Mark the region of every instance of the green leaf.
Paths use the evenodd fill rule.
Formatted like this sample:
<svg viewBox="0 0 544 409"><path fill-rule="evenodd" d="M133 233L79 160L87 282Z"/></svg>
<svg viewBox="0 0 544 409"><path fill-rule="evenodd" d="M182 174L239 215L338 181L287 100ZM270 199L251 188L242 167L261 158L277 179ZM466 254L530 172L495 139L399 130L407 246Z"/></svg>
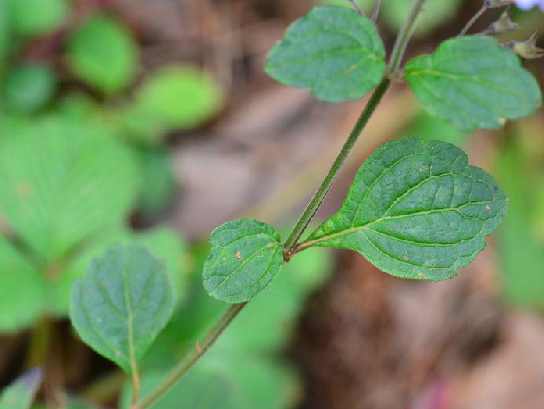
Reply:
<svg viewBox="0 0 544 409"><path fill-rule="evenodd" d="M463 0L434 0L427 2L423 11L420 15L418 23L415 30L415 36L419 36L428 33L453 17L462 4ZM379 21L384 23L390 29L394 31L399 31L411 9L413 2L406 0L388 0L381 3L379 17ZM369 16L377 0L357 0L357 5ZM319 0L318 3L340 6L349 8L353 7L348 0Z"/></svg>
<svg viewBox="0 0 544 409"><path fill-rule="evenodd" d="M33 121L31 125L21 128L21 134L4 140L0 154L0 209L9 226L45 261L52 262L65 255L91 236L124 222L137 193L137 169L130 151L105 130L85 121L77 121L61 117L52 117L46 119Z"/></svg>
<svg viewBox="0 0 544 409"><path fill-rule="evenodd" d="M9 3L11 22L14 31L19 34L25 36L35 36L47 34L53 31L59 27L65 19L69 10L69 4L67 0L7 0Z"/></svg>
<svg viewBox="0 0 544 409"><path fill-rule="evenodd" d="M416 138L388 142L381 147L367 159L357 174L344 204L339 212L321 225L310 237L304 246L315 246L345 248L357 251L380 269L392 275L404 278L438 281L453 277L458 269L468 265L486 245L485 237L496 228L506 213L507 205L506 197L494 180L482 169L467 165L467 155L452 145L441 142L426 143Z"/></svg>
<svg viewBox="0 0 544 409"><path fill-rule="evenodd" d="M472 131L476 128L492 129L501 127L507 119L517 119L533 113L541 103L541 92L537 82L531 74L521 66L519 58L511 51L503 47L493 38L482 36L453 38L441 44L434 54L421 56L412 60L406 65L405 72L406 79L419 101L430 114L446 119L463 131Z"/></svg>
<svg viewBox="0 0 544 409"><path fill-rule="evenodd" d="M502 293L508 303L516 307L544 310L544 244L539 242L533 229L535 221L533 216L535 208L534 195L534 183L520 183L520 176L526 181L528 176L527 161L516 143L517 138L513 138L511 142L506 149L502 151L499 157L499 179L510 199L509 211L499 231L498 242L500 251L496 252L500 259L500 281Z"/></svg>
<svg viewBox="0 0 544 409"><path fill-rule="evenodd" d="M141 168L141 184L138 205L139 210L146 216L155 216L166 209L170 205L175 193L176 183L171 161L170 152L164 147L147 147L136 150L137 157Z"/></svg>
<svg viewBox="0 0 544 409"><path fill-rule="evenodd" d="M98 16L90 19L72 34L68 42L68 63L77 77L104 92L109 93L120 91L126 87L131 82L136 70L138 55L138 48L129 31L116 20L105 16Z"/></svg>
<svg viewBox="0 0 544 409"><path fill-rule="evenodd" d="M226 223L214 230L210 237L211 251L204 265L203 278L204 286L210 295L222 301L229 303L241 303L249 300L265 288L280 270L283 262L282 247L278 233L270 225L251 219L242 219Z"/></svg>
<svg viewBox="0 0 544 409"><path fill-rule="evenodd" d="M272 49L267 58L266 70L269 75L281 83L286 85L311 89L314 96L321 100L329 102L339 102L361 98L380 82L385 72L385 52L383 44L373 23L365 17L360 16L354 10L335 7L316 7L306 16L293 23L287 30L283 39Z"/></svg>
<svg viewBox="0 0 544 409"><path fill-rule="evenodd" d="M220 109L224 99L222 87L215 78L196 67L185 65L173 65L154 71L135 92L134 101L127 106L122 113L123 124L131 134L144 141L151 142L156 142L162 139L167 131L177 129L181 130L193 128L202 124L212 118Z"/></svg>
<svg viewBox="0 0 544 409"><path fill-rule="evenodd" d="M45 308L46 304L45 295L45 281L39 272L0 234L0 332L4 333L9 332L15 332L31 325L41 314Z"/></svg>
<svg viewBox="0 0 544 409"><path fill-rule="evenodd" d="M52 97L55 91L56 81L55 73L49 66L40 64L29 64L27 65L17 66L8 72L3 84L2 95L2 101L4 106L10 110L21 113L31 113L36 111L45 105Z"/></svg>
<svg viewBox="0 0 544 409"><path fill-rule="evenodd" d="M156 259L146 248L135 244L112 246L103 257L93 261L85 277L80 279L74 284L71 295L70 316L71 321L81 338L98 353L115 362L128 373L132 373L136 370L138 362L168 321L173 311L174 297L165 264Z"/></svg>
<svg viewBox="0 0 544 409"><path fill-rule="evenodd" d="M160 227L152 230L136 233L120 228L116 231L108 232L109 234L91 242L86 243L86 248L75 260L62 270L58 277L49 280L47 288L47 295L49 312L59 316L67 315L71 289L75 280L83 276L93 259L103 254L108 247L122 241L135 242L145 246L162 261L166 263L168 271L171 277L176 303L183 300L187 297L188 277L188 270L187 265L190 260L186 252L186 245L176 232L166 227Z"/></svg>
<svg viewBox="0 0 544 409"><path fill-rule="evenodd" d="M0 409L29 409L37 391L42 381L42 371L37 368L31 370L5 389L4 389L0 395Z"/></svg>

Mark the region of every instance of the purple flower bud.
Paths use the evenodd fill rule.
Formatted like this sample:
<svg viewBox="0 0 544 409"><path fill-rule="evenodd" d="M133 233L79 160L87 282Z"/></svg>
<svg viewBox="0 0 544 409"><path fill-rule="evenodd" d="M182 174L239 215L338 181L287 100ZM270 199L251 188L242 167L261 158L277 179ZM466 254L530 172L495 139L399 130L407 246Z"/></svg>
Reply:
<svg viewBox="0 0 544 409"><path fill-rule="evenodd" d="M514 0L515 3L518 8L525 10L527 10L536 6L540 6L540 7L544 12L544 0Z"/></svg>

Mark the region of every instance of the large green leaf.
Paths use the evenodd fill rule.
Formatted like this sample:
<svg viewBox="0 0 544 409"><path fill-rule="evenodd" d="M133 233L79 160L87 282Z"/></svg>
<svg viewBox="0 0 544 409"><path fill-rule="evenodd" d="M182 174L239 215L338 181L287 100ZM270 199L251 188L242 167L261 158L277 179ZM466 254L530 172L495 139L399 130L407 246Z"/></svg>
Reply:
<svg viewBox="0 0 544 409"><path fill-rule="evenodd" d="M135 199L137 186L137 170L130 151L119 143L113 136L102 129L85 122L69 120L59 117L33 122L31 126L22 127L19 136L7 138L3 143L0 154L0 210L11 228L38 254L48 262L53 261L64 255L90 236L123 222Z"/></svg>
<svg viewBox="0 0 544 409"><path fill-rule="evenodd" d="M204 286L210 295L222 301L229 303L241 303L249 300L265 288L280 270L283 262L282 247L278 233L270 225L251 219L242 219L229 222L215 229L210 236L210 242L213 246L204 266L203 276Z"/></svg>
<svg viewBox="0 0 544 409"><path fill-rule="evenodd" d="M4 389L0 395L0 409L28 409L31 405L35 395L42 381L42 371L39 369L32 369L5 389Z"/></svg>
<svg viewBox="0 0 544 409"><path fill-rule="evenodd" d="M267 58L266 70L269 75L285 85L311 89L313 94L319 99L330 102L339 102L361 98L380 82L385 72L385 49L376 28L370 20L357 14L354 10L336 7L316 7L306 16L293 23L287 30L283 39L272 49Z"/></svg>
<svg viewBox="0 0 544 409"><path fill-rule="evenodd" d="M501 127L507 119L516 119L532 114L541 103L541 91L535 78L521 66L519 58L511 51L503 47L493 38L482 36L453 38L441 44L434 54L417 57L406 64L405 73L406 79L418 99L429 113L448 120L461 130L472 131L476 128L492 129Z"/></svg>
<svg viewBox="0 0 544 409"><path fill-rule="evenodd" d="M123 124L130 133L142 140L150 142L156 142L163 138L166 131L177 129L188 129L200 125L215 115L221 106L224 98L221 86L215 78L196 67L184 65L173 65L154 71L135 92L134 101L127 106L122 113Z"/></svg>
<svg viewBox="0 0 544 409"><path fill-rule="evenodd" d="M110 93L120 91L130 83L136 70L138 54L137 46L128 30L117 21L112 18L104 16L92 17L71 35L68 42L68 61L74 73L81 79L105 92Z"/></svg>
<svg viewBox="0 0 544 409"><path fill-rule="evenodd" d="M45 282L41 274L0 234L0 332L15 332L33 323L41 314L45 308L46 303L45 296Z"/></svg>
<svg viewBox="0 0 544 409"><path fill-rule="evenodd" d="M158 334L164 327L172 314L174 303L174 298L169 277L166 271L166 265L158 260L144 247L135 244L121 245L110 247L103 257L93 261L85 277L80 279L74 284L71 296L70 313L71 321L83 341L105 357L115 362L129 374L137 368L137 364Z"/></svg>
<svg viewBox="0 0 544 409"><path fill-rule="evenodd" d="M59 27L65 19L69 10L69 5L68 0L1 0L9 3L11 25L16 33L26 36L33 36L47 34Z"/></svg>
<svg viewBox="0 0 544 409"><path fill-rule="evenodd" d="M437 281L453 277L458 269L469 264L486 245L485 236L489 235L499 224L507 209L506 197L494 180L482 169L467 165L467 157L465 153L452 145L442 142L425 142L414 138L394 141L385 144L368 158L357 174L344 204L339 212L321 225L303 245L345 248L359 252L380 269L392 275L405 278Z"/></svg>
<svg viewBox="0 0 544 409"><path fill-rule="evenodd" d="M31 113L39 109L49 101L55 92L56 80L55 72L49 66L41 64L29 64L25 65L16 66L7 73L2 89L2 105L8 109L16 112L25 113Z"/></svg>

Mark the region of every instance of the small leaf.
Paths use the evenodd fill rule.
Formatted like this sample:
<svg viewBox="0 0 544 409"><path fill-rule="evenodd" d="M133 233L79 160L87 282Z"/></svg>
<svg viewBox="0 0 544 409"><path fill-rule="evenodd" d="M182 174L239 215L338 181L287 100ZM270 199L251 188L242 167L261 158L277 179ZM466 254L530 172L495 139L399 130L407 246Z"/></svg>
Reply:
<svg viewBox="0 0 544 409"><path fill-rule="evenodd" d="M31 113L36 111L48 102L55 92L56 80L54 71L48 66L40 64L29 64L27 65L17 66L8 72L3 84L2 97L3 104L10 110L21 113Z"/></svg>
<svg viewBox="0 0 544 409"><path fill-rule="evenodd" d="M541 102L541 93L537 82L528 71L523 68L518 57L509 50L499 45L495 39L483 36L472 36L452 39L444 42L434 54L415 58L406 65L405 71L406 79L420 102L429 113L448 120L461 130L472 131L476 128L492 129L502 127L507 119L517 119L533 113Z"/></svg>
<svg viewBox="0 0 544 409"><path fill-rule="evenodd" d="M385 72L385 52L383 44L373 23L353 10L339 7L316 7L307 16L298 20L288 28L283 39L272 49L267 58L266 71L273 78L286 85L311 89L316 98L329 102L339 102L361 98L380 82Z"/></svg>
<svg viewBox="0 0 544 409"><path fill-rule="evenodd" d="M282 247L278 233L270 225L251 219L242 219L226 223L213 231L210 237L212 248L204 267L203 278L204 286L210 295L222 301L229 303L241 303L249 300L265 288L280 270L283 262Z"/></svg>
<svg viewBox="0 0 544 409"><path fill-rule="evenodd" d="M496 228L506 213L507 205L506 197L494 180L483 170L474 166L468 166L466 154L452 145L442 142L426 143L416 138L393 141L385 144L369 157L358 172L345 202L339 212L321 225L303 245L307 247L312 246L345 248L357 251L384 272L403 278L437 281L453 277L458 269L468 265L486 245L485 237Z"/></svg>
<svg viewBox="0 0 544 409"><path fill-rule="evenodd" d="M11 23L14 31L19 34L25 36L35 36L47 34L58 28L65 19L69 10L69 4L67 0L2 0L3 2L8 1L10 10Z"/></svg>
<svg viewBox="0 0 544 409"><path fill-rule="evenodd" d="M158 334L164 327L172 314L174 303L174 297L165 265L157 260L146 248L136 244L112 246L103 257L93 261L86 276L75 283L71 295L70 316L72 323L83 341L99 353L117 364L129 374L136 370L137 364Z"/></svg>
<svg viewBox="0 0 544 409"><path fill-rule="evenodd" d="M0 234L0 333L15 332L31 325L35 320L39 318L46 306L45 291L46 285L45 281L39 272Z"/></svg>
<svg viewBox="0 0 544 409"><path fill-rule="evenodd" d="M4 389L0 395L0 409L29 409L42 381L42 372L38 367L29 371L17 380L11 385Z"/></svg>
<svg viewBox="0 0 544 409"><path fill-rule="evenodd" d="M161 139L167 131L175 129L189 129L200 125L214 116L220 108L224 99L221 86L215 78L196 67L185 65L174 65L162 68L151 74L146 80L135 92L134 101L125 108L122 119L128 131L143 140L149 142L155 142Z"/></svg>
<svg viewBox="0 0 544 409"><path fill-rule="evenodd" d="M88 20L85 24L72 34L68 43L68 61L74 73L81 79L105 92L110 93L119 91L126 87L131 81L136 69L138 49L129 31L116 20L105 16L99 16Z"/></svg>

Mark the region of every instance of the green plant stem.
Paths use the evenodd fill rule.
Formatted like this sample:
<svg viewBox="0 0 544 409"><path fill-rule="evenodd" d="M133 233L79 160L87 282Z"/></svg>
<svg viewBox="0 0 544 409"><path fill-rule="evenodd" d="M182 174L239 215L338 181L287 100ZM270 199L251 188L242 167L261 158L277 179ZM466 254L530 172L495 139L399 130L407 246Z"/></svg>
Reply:
<svg viewBox="0 0 544 409"><path fill-rule="evenodd" d="M134 406L135 409L149 409L165 395L191 368L208 350L215 342L226 328L245 306L247 303L231 305L224 314L219 319L213 327L200 339L195 346L179 363L171 372L147 397L143 399L141 403Z"/></svg>
<svg viewBox="0 0 544 409"><path fill-rule="evenodd" d="M388 72L391 78L395 78L397 75L409 41L413 35L416 25L419 16L423 10L426 0L415 0L411 10L400 31L396 39L392 53L392 56L390 60Z"/></svg>
<svg viewBox="0 0 544 409"><path fill-rule="evenodd" d="M290 252L297 247L298 241L322 203L337 175L356 142L385 94L391 85L391 79L397 75L403 56L414 29L418 17L426 0L415 0L412 10L398 35L392 55L388 71L390 76L385 76L377 87L366 105L337 157L326 176L303 213L300 217L284 245L284 258L287 263L294 253ZM232 321L245 306L248 302L233 305L224 313L216 323L170 373L149 395L140 402L133 406L133 409L149 409L167 393L191 368L208 350Z"/></svg>
<svg viewBox="0 0 544 409"><path fill-rule="evenodd" d="M376 1L373 12L371 17L371 21L375 23L378 17L381 5L381 0L376 0Z"/></svg>
<svg viewBox="0 0 544 409"><path fill-rule="evenodd" d="M378 105L389 88L392 82L387 78L384 78L375 90L358 119L348 138L333 163L327 174L299 219L284 244L284 257L287 262L291 256L291 252L297 244L299 239L305 230L322 203L338 173Z"/></svg>
<svg viewBox="0 0 544 409"><path fill-rule="evenodd" d="M462 36L466 34L468 31L481 16L488 10L488 6L487 1L484 1L483 5L482 6L477 13L473 16L461 31L458 36Z"/></svg>
<svg viewBox="0 0 544 409"><path fill-rule="evenodd" d="M361 15L365 15L364 14L360 8L355 1L356 0L348 0L352 5L357 12L358 13Z"/></svg>

